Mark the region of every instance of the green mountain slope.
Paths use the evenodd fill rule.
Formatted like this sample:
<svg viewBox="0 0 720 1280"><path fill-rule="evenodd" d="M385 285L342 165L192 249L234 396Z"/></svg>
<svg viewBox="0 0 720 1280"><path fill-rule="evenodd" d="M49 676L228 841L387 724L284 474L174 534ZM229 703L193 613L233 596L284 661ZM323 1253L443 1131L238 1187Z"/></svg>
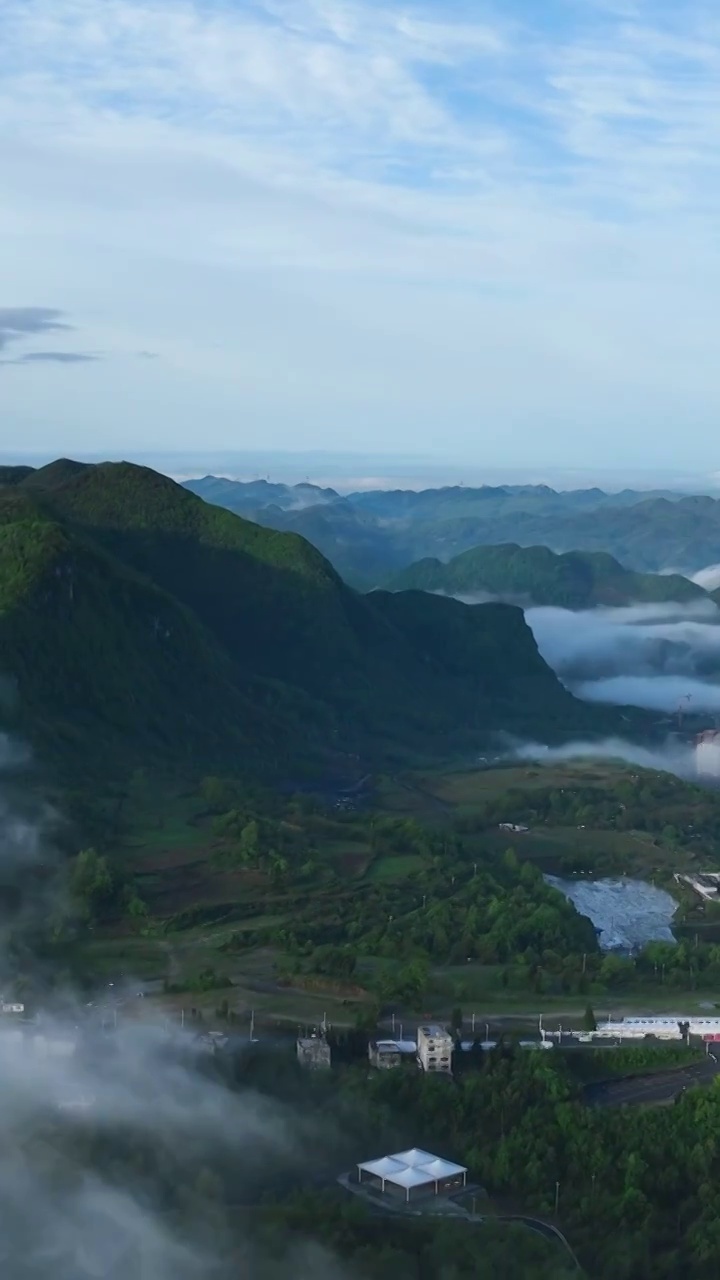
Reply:
<svg viewBox="0 0 720 1280"><path fill-rule="evenodd" d="M566 729L605 730L615 713L575 702L542 660L520 610L499 606L470 607L418 593L358 595L344 584L322 555L297 536L272 532L203 501L162 475L130 464L83 465L56 463L0 490L0 672L16 685L18 722L45 757L70 769L123 770L138 765L180 764L199 773L212 766L278 771L352 751L374 759L416 751L436 754L473 745L487 729L547 724Z"/></svg>
<svg viewBox="0 0 720 1280"><path fill-rule="evenodd" d="M266 526L299 532L324 552L347 581L366 589L388 581L388 576L421 559L432 556L444 561L472 547L514 543L526 547L542 545L561 551L607 551L627 567L643 572L659 572L672 565L688 575L720 560L720 502L716 498L687 495L667 491L606 493L599 489L556 491L545 485L457 486L423 490L367 491L344 495L303 486L269 485L264 482L245 484L211 476L185 483L206 499L240 512Z"/></svg>
<svg viewBox="0 0 720 1280"><path fill-rule="evenodd" d="M41 757L59 768L60 775L76 777L79 769L108 775L143 764L191 764L195 754L218 763L230 753L238 762L256 752L271 760L281 754L288 723L268 692L241 678L233 663L189 611L173 597L39 511L14 511L25 518L8 520L7 504L0 505L0 618L0 674L16 689L13 724L29 737Z"/></svg>
<svg viewBox="0 0 720 1280"><path fill-rule="evenodd" d="M570 552L557 555L545 547L523 548L514 544L474 547L445 563L431 558L420 561L395 575L389 585L396 590L415 589L457 595L485 592L506 597L516 597L536 605L552 605L572 609L592 608L599 605L616 606L640 602L655 603L680 602L706 598L703 589L680 575L656 575L639 573L626 569L609 554L600 552Z"/></svg>

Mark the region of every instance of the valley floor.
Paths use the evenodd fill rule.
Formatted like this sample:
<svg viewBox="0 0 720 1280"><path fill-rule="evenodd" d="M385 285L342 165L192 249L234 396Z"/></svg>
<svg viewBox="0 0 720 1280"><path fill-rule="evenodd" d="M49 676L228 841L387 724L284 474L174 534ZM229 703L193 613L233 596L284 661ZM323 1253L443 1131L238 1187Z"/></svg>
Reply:
<svg viewBox="0 0 720 1280"><path fill-rule="evenodd" d="M327 1022L348 1027L364 1016L378 1017L380 1027L390 1025L380 1006L394 1009L396 1024L427 1015L446 1020L458 1004L478 1028L529 1027L544 1013L548 1027L580 1018L589 1001L600 1014L694 1011L713 1005L718 983L699 974L686 983L627 979L615 988L592 978L575 992L547 975L529 989L526 974L511 964L431 961L421 996L376 1000L377 981L388 968L388 958L360 949L352 976L300 973L282 942L300 918L323 920L330 912L351 920L353 905L390 903L392 913L416 914L432 908L422 879L434 859L417 836L418 823L441 839L455 824L461 827L467 856L501 860L511 845L519 858L546 872L638 875L668 887L675 871L720 867L720 838L701 827L682 839L651 831L595 825L589 808L584 822L569 822L561 798L575 793L604 795L637 779L638 772L610 764L569 764L561 766L475 769L374 779L370 790L318 809L297 803L276 816L278 830L296 862L309 857L307 876L253 865L237 860L238 832L226 829L201 794L154 797L136 805L130 829L109 855L131 875L149 911L147 919L103 924L72 957L89 985L127 994L123 1008L135 1017L159 1006L171 1017L194 1009L211 1022L231 1016L235 1023L293 1027ZM720 921L686 895L678 912L676 933L711 941L720 933ZM557 817L528 820L529 830L518 833L500 829L500 821L522 825L528 796L546 797L550 792L561 800ZM384 820L412 824L407 841L398 826L379 836ZM679 798L670 796L667 813L675 818Z"/></svg>

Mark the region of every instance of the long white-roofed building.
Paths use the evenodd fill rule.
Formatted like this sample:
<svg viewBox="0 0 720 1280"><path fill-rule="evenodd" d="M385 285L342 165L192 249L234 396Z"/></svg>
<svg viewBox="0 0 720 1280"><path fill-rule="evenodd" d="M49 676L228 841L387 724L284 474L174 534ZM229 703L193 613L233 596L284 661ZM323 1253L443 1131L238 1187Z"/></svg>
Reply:
<svg viewBox="0 0 720 1280"><path fill-rule="evenodd" d="M593 1036L597 1037L626 1039L640 1039L650 1036L661 1039L678 1040L683 1039L686 1033L695 1036L720 1035L720 1017L690 1014L686 1015L666 1016L653 1015L638 1017L627 1017L599 1022Z"/></svg>
<svg viewBox="0 0 720 1280"><path fill-rule="evenodd" d="M408 1150L357 1165L358 1183L365 1182L381 1190L382 1194L391 1193L403 1195L407 1203L413 1194L446 1194L466 1186L467 1171L465 1167L418 1148Z"/></svg>

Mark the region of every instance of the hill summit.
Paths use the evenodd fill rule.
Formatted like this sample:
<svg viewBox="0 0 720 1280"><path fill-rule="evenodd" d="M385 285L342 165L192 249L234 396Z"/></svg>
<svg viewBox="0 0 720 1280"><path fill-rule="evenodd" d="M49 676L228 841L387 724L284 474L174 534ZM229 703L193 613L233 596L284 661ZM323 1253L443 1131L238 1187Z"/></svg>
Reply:
<svg viewBox="0 0 720 1280"><path fill-rule="evenodd" d="M206 502L160 473L128 463L80 464L62 460L25 474L6 475L0 491L0 671L15 691L15 721L45 759L62 769L111 772L170 764L200 772L211 767L277 772L353 754L377 761L470 748L490 729L533 730L542 721L545 732L606 727L609 711L580 704L567 693L541 657L520 609L500 604L473 607L416 592L356 594L323 557L299 535L274 532Z"/></svg>
<svg viewBox="0 0 720 1280"><path fill-rule="evenodd" d="M684 602L707 597L703 588L678 574L661 575L635 572L624 567L612 556L603 552L568 552L560 555L543 546L521 547L515 543L472 548L444 563L434 557L420 560L394 576L388 585L394 589L419 589L456 595L483 593L506 598L514 597L526 604L555 606L575 610L604 606L619 606L641 603Z"/></svg>

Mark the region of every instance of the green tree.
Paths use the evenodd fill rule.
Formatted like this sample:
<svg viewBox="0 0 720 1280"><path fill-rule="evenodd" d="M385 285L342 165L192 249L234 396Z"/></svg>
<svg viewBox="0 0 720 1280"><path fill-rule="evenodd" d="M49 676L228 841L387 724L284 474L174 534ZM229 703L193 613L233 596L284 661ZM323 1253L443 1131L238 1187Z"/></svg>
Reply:
<svg viewBox="0 0 720 1280"><path fill-rule="evenodd" d="M583 1018L583 1025L586 1030L592 1032L597 1031L597 1025L593 1007L588 1003Z"/></svg>
<svg viewBox="0 0 720 1280"><path fill-rule="evenodd" d="M454 1033L459 1033L462 1031L463 1023L463 1015L462 1010L458 1005L451 1012L450 1027Z"/></svg>
<svg viewBox="0 0 720 1280"><path fill-rule="evenodd" d="M114 890L113 879L105 856L100 856L94 848L88 848L80 852L74 860L70 874L70 890L82 913L88 918L94 918L110 905Z"/></svg>
<svg viewBox="0 0 720 1280"><path fill-rule="evenodd" d="M256 866L260 855L260 835L258 821L252 820L243 827L240 837L239 846L241 861L248 865Z"/></svg>
<svg viewBox="0 0 720 1280"><path fill-rule="evenodd" d="M221 813L231 807L228 787L226 781L216 776L207 776L202 779L199 790L201 797L210 810L217 813Z"/></svg>

